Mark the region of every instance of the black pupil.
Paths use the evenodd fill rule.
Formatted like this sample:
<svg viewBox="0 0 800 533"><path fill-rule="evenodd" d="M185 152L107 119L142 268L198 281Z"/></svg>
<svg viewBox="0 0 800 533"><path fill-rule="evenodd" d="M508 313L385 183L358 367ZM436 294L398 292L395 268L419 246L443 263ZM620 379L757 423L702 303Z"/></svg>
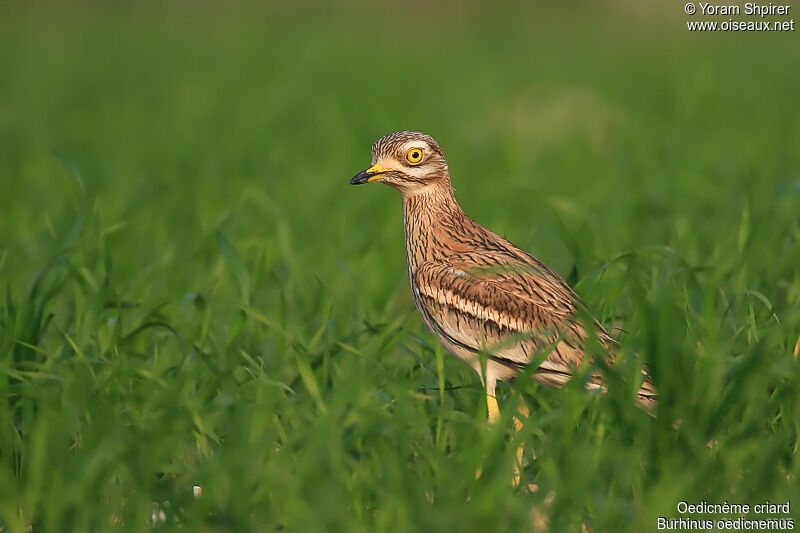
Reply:
<svg viewBox="0 0 800 533"><path fill-rule="evenodd" d="M417 159L419 156L419 152L417 151L413 151L411 155L412 159Z"/></svg>

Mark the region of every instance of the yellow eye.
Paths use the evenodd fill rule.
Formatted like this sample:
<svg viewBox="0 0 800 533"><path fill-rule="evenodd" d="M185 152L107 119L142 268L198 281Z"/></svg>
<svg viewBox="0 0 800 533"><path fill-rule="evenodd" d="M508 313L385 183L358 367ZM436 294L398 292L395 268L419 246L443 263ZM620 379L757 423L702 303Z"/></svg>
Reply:
<svg viewBox="0 0 800 533"><path fill-rule="evenodd" d="M408 151L406 155L406 159L411 165L416 165L422 162L423 156L423 151L419 148L413 148Z"/></svg>

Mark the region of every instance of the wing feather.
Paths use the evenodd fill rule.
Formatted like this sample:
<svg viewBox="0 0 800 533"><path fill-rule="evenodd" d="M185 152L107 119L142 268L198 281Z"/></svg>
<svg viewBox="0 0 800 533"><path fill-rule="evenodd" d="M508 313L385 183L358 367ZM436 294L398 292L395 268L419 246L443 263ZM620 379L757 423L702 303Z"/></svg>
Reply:
<svg viewBox="0 0 800 533"><path fill-rule="evenodd" d="M568 373L584 359L582 346L586 335L583 327L574 317L576 297L565 283L548 269L519 262L498 261L497 253L488 258L485 254L470 253L468 258L461 255L453 256L446 262L425 262L413 272L415 289L429 319L440 334L475 352L485 349L507 363L521 366L528 363L546 350L552 350L540 368L545 371Z"/></svg>

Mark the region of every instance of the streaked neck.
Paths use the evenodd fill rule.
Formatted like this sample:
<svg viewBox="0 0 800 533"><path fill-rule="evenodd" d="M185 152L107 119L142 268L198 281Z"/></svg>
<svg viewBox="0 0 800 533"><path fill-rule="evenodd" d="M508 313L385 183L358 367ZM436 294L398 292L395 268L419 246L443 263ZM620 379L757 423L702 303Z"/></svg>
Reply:
<svg viewBox="0 0 800 533"><path fill-rule="evenodd" d="M409 269L414 270L418 264L426 261L441 260L448 256L452 247L454 234L463 226L466 216L454 197L452 188L448 185L431 187L409 194L403 194L403 200L406 246Z"/></svg>

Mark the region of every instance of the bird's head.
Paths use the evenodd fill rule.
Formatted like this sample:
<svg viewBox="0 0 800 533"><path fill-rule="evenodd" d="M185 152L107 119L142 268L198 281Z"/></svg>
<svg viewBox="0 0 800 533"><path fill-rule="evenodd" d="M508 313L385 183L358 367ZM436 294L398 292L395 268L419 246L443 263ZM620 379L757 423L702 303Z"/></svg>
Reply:
<svg viewBox="0 0 800 533"><path fill-rule="evenodd" d="M413 194L430 187L443 186L449 187L449 174L447 164L438 143L428 134L416 132L399 132L382 137L372 145L372 166L353 177L349 183L354 185L375 182L382 182L395 188L404 194Z"/></svg>

